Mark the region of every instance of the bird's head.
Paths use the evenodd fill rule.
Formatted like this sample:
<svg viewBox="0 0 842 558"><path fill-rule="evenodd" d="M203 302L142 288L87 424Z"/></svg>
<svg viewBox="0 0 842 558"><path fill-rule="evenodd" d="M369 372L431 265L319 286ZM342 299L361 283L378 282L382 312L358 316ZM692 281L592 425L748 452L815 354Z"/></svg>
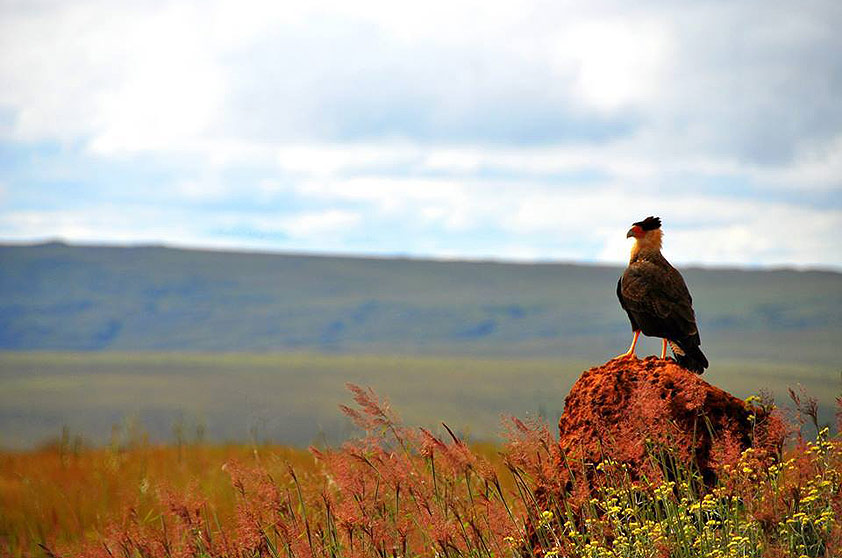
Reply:
<svg viewBox="0 0 842 558"><path fill-rule="evenodd" d="M662 238L661 223L660 218L651 216L641 221L634 223L627 233L627 238L635 238L635 243L632 252L632 259L641 251L660 251Z"/></svg>
<svg viewBox="0 0 842 558"><path fill-rule="evenodd" d="M650 216L643 220L635 223L634 223L627 233L627 238L633 237L637 239L643 239L650 231L654 231L656 230L660 232L661 222L660 218Z"/></svg>

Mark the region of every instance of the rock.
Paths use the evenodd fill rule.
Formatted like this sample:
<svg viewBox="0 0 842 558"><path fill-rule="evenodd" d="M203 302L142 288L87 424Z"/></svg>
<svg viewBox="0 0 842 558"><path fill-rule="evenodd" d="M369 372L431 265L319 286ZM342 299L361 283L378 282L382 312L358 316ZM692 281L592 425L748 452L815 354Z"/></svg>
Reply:
<svg viewBox="0 0 842 558"><path fill-rule="evenodd" d="M561 453L569 461L593 465L607 458L626 464L634 477L655 473L647 456L651 447L668 447L682 461L695 463L704 480L709 484L715 480L717 467L737 458L747 448L754 447L758 454L773 457L779 453L785 434L784 421L763 407L752 405L706 382L699 376L680 367L671 359L663 360L649 356L645 360L633 359L613 360L584 372L568 393L559 423L559 444Z"/></svg>

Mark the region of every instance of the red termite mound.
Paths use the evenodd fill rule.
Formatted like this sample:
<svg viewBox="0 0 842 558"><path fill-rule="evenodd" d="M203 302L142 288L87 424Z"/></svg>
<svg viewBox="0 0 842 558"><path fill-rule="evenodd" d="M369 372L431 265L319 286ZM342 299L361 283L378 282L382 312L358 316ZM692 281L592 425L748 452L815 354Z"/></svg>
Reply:
<svg viewBox="0 0 842 558"><path fill-rule="evenodd" d="M562 455L579 463L594 464L608 458L626 464L633 475L647 474L653 464L646 457L652 448L667 448L685 463L695 463L706 482L715 479L718 466L735 460L741 452L750 447L771 458L780 450L785 434L783 420L759 406L754 406L706 382L699 376L679 366L672 359L644 358L616 359L584 372L569 392L559 423L559 443Z"/></svg>

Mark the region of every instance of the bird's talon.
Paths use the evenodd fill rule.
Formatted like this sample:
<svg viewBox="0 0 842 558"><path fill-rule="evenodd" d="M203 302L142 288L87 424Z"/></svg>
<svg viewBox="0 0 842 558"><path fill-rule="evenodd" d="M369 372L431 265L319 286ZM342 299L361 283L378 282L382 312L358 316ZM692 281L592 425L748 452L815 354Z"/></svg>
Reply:
<svg viewBox="0 0 842 558"><path fill-rule="evenodd" d="M618 355L612 359L610 360L638 360L638 358L636 354L630 353L625 353Z"/></svg>

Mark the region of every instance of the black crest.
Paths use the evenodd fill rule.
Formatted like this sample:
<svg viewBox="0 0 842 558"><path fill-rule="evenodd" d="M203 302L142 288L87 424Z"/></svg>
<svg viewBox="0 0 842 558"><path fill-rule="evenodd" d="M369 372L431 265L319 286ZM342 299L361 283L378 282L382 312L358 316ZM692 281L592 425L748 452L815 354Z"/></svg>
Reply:
<svg viewBox="0 0 842 558"><path fill-rule="evenodd" d="M654 217L650 216L645 219L641 221L632 224L641 227L644 231L648 231L658 229L661 227L661 221L659 217Z"/></svg>

